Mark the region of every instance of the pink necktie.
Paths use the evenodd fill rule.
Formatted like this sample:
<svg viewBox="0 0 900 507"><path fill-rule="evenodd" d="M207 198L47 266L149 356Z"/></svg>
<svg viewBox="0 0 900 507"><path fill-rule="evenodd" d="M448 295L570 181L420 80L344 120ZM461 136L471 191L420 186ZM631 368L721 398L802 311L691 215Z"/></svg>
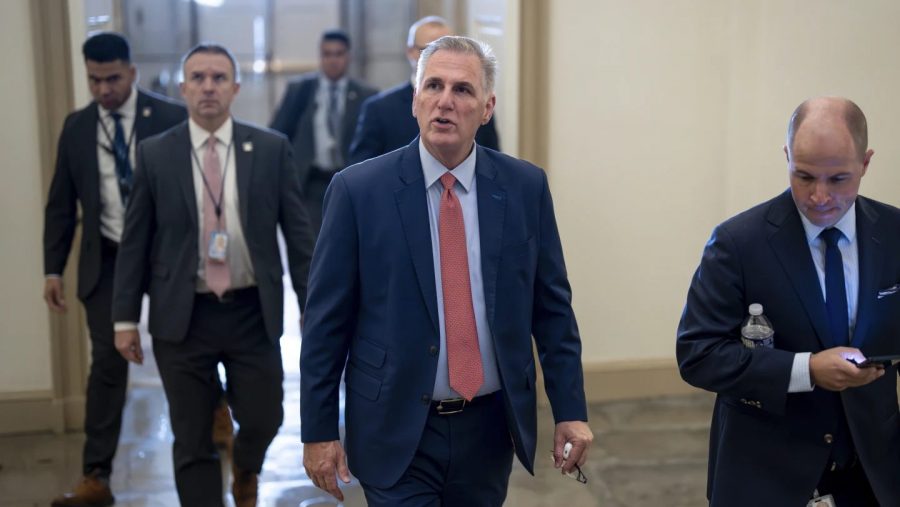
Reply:
<svg viewBox="0 0 900 507"><path fill-rule="evenodd" d="M440 256L449 376L450 387L468 400L473 399L483 383L483 371L473 307L470 281L464 220L460 203L453 190L456 178L448 171L440 179L444 189L440 200L439 223Z"/></svg>
<svg viewBox="0 0 900 507"><path fill-rule="evenodd" d="M223 261L209 258L209 243L214 231L226 231L226 219L224 207L224 199L222 175L219 157L216 150L217 139L211 135L206 144L206 149L203 162L203 171L206 187L203 193L203 229L206 284L213 293L220 297L227 291L231 284L230 272L227 260ZM217 219L216 206L213 197L219 201L220 215Z"/></svg>

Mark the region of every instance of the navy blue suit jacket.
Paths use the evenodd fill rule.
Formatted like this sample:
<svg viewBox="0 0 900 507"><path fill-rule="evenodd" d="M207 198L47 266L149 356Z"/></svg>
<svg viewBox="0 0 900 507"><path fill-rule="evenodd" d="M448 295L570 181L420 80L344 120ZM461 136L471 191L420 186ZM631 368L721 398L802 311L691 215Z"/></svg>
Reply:
<svg viewBox="0 0 900 507"><path fill-rule="evenodd" d="M819 388L807 393L787 393L794 353L816 352L838 345L829 334L824 300L801 220L789 190L781 195L732 218L715 229L693 279L678 331L677 354L682 377L692 385L717 393L710 436L708 495L712 506L805 505L827 465L831 449L824 435L834 434L838 427L837 403L843 403L857 453L881 505L900 505L900 423L896 390L897 372L893 366L878 380L866 386L835 393ZM900 283L900 210L860 196L856 203L859 262L859 292L857 320L851 344L867 355L900 354L900 293L879 298L879 291ZM740 329L750 303L761 303L775 330L774 349L747 349L740 344Z"/></svg>
<svg viewBox="0 0 900 507"><path fill-rule="evenodd" d="M424 177L416 138L408 147L342 170L335 177L326 194L323 224L312 262L301 354L301 406L303 442L338 440L339 386L346 364L346 448L350 469L362 481L381 488L394 484L408 467L421 437L429 407L439 359L428 350L439 345L438 310ZM533 165L478 146L476 166L477 194L485 301L500 374L508 424L518 458L530 472L533 468L536 432L535 367L532 350L532 334L537 347L555 420L587 420L580 355L581 347L551 197L544 172Z"/></svg>
<svg viewBox="0 0 900 507"><path fill-rule="evenodd" d="M420 133L416 119L412 115L412 109L414 89L410 81L368 98L362 105L357 126L350 148L348 163L353 164L381 155L405 146ZM499 139L493 117L477 130L475 140L480 146L499 151Z"/></svg>

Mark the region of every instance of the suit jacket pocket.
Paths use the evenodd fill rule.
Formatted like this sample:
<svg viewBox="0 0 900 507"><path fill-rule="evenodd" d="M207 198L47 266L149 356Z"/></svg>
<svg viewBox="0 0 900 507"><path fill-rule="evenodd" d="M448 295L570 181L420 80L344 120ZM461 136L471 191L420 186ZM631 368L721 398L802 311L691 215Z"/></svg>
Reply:
<svg viewBox="0 0 900 507"><path fill-rule="evenodd" d="M385 361L386 351L378 345L373 343L369 340L363 339L358 339L351 348L350 356L352 360L361 362L375 368L381 368Z"/></svg>
<svg viewBox="0 0 900 507"><path fill-rule="evenodd" d="M380 394L380 389L383 382L371 376L350 364L348 364L346 374L346 385L348 390L358 394L367 399L376 402Z"/></svg>
<svg viewBox="0 0 900 507"><path fill-rule="evenodd" d="M534 235L523 242L517 242L512 244L504 245L502 249L502 259L507 260L523 256L529 254L533 249L535 241Z"/></svg>

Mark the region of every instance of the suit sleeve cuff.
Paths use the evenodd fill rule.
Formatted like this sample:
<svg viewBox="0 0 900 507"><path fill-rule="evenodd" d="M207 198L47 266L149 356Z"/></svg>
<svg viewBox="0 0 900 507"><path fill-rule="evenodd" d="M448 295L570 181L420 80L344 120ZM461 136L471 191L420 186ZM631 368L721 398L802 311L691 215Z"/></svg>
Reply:
<svg viewBox="0 0 900 507"><path fill-rule="evenodd" d="M809 368L809 364L811 353L807 352L795 354L791 371L791 377L788 392L793 393L809 392L813 391L814 387L811 380Z"/></svg>
<svg viewBox="0 0 900 507"><path fill-rule="evenodd" d="M114 322L114 332L137 330L139 325L135 322Z"/></svg>

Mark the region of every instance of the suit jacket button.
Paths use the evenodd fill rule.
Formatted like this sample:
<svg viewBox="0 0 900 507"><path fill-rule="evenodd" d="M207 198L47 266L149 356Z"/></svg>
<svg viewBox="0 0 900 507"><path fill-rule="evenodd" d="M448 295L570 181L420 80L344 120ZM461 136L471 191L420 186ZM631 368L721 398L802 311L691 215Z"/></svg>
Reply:
<svg viewBox="0 0 900 507"><path fill-rule="evenodd" d="M824 438L825 443L830 444L832 444L834 439L832 434L826 434L825 433Z"/></svg>
<svg viewBox="0 0 900 507"><path fill-rule="evenodd" d="M429 404L431 401L431 395L427 394L423 394L421 398L422 403L425 404Z"/></svg>
<svg viewBox="0 0 900 507"><path fill-rule="evenodd" d="M430 346L428 351L430 356L437 356L438 354L438 347L433 345L431 346Z"/></svg>

